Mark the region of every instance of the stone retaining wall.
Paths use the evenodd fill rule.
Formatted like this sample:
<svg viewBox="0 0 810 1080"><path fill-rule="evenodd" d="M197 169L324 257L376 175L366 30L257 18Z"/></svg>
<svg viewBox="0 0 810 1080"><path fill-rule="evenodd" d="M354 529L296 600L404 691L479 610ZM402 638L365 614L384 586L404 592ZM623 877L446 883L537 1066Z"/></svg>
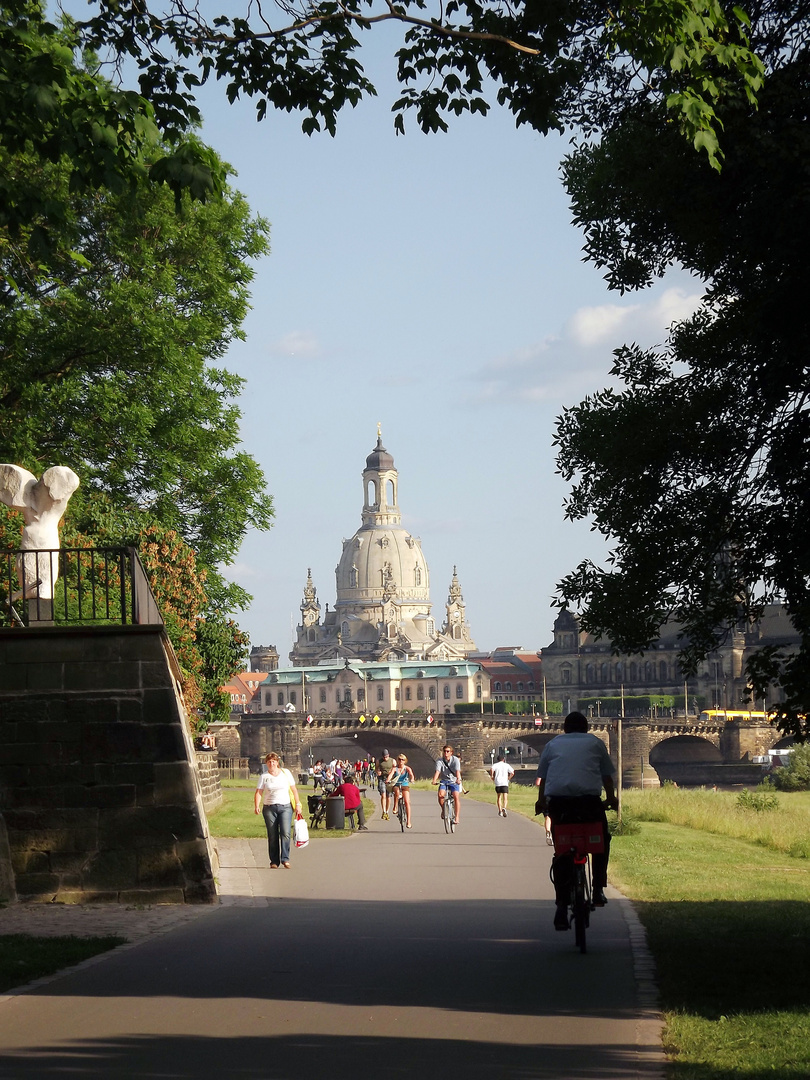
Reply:
<svg viewBox="0 0 810 1080"><path fill-rule="evenodd" d="M5 824L18 899L78 903L97 901L144 903L215 902L216 855L208 834L201 789L179 688L179 667L162 626L104 627L51 627L0 630L0 808Z"/></svg>
<svg viewBox="0 0 810 1080"><path fill-rule="evenodd" d="M223 795L220 780L220 772L217 752L212 750L196 751L196 762L204 809L207 814L221 806L223 801Z"/></svg>

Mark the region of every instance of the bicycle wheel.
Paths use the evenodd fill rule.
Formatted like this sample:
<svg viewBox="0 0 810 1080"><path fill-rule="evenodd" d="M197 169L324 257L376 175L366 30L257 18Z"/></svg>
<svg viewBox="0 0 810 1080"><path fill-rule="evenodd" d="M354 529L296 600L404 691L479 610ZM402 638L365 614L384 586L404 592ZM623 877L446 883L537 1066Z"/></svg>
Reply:
<svg viewBox="0 0 810 1080"><path fill-rule="evenodd" d="M402 796L400 796L397 812L398 819L401 827L401 831L404 833L406 825L406 821L407 817L405 804Z"/></svg>
<svg viewBox="0 0 810 1080"><path fill-rule="evenodd" d="M581 953L586 953L586 931L588 924L588 901L584 867L577 865L573 894L573 917L575 933L575 945L580 948Z"/></svg>
<svg viewBox="0 0 810 1080"><path fill-rule="evenodd" d="M449 793L445 795L445 799L442 808L442 816L446 833L450 833L452 830L454 825L453 818L453 812L452 799Z"/></svg>

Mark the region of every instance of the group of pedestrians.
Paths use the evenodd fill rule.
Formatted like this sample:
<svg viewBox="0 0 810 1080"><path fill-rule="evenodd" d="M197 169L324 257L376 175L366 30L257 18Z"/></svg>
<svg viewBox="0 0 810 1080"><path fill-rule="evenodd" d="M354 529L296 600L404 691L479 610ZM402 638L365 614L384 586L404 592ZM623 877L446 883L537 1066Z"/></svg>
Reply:
<svg viewBox="0 0 810 1080"><path fill-rule="evenodd" d="M604 742L589 732L586 716L573 711L564 719L564 733L547 742L540 759L535 781L539 790L535 813L545 815L546 835L553 835L555 824L600 821L604 833L604 853L593 853L593 902L597 907L608 903L605 894L610 843L610 837L601 796L604 788L607 807L618 808L614 787L615 769ZM360 790L355 783L355 776L376 778L383 822L396 815L401 800L404 805L408 830L412 827L410 789L415 777L404 753L394 759L385 748L375 763L365 759L352 765L348 761L317 762L312 770L317 784L344 797L346 810L357 812L360 830L367 831ZM265 758L266 770L260 775L254 797L254 812L263 814L267 830L271 869L290 868L289 860L293 813L301 813L301 804L293 775L282 766L278 754L272 753ZM460 795L463 790L460 760L450 745L445 745L435 767L432 783L437 786L440 814L448 797L453 799L457 827L460 819ZM570 855L555 854L552 861L556 906L554 925L557 930L569 929L567 909L573 865ZM507 817L509 784L515 772L501 754L489 771L495 786L497 815Z"/></svg>
<svg viewBox="0 0 810 1080"><path fill-rule="evenodd" d="M366 784L374 782L374 763L368 759L359 759L353 763L346 759L339 759L335 758L327 764L322 758L316 761L309 771L313 781L313 787L316 792L319 787L326 793L332 791L348 777L359 778L360 782Z"/></svg>

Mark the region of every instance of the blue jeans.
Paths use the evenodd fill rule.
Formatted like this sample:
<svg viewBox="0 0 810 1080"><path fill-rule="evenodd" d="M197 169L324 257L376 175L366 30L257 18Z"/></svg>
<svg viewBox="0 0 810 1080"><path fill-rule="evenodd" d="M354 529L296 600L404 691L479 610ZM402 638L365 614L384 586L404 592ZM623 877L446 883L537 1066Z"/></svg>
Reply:
<svg viewBox="0 0 810 1080"><path fill-rule="evenodd" d="M289 804L265 804L263 808L263 815L267 831L270 863L274 865L289 861L293 807Z"/></svg>

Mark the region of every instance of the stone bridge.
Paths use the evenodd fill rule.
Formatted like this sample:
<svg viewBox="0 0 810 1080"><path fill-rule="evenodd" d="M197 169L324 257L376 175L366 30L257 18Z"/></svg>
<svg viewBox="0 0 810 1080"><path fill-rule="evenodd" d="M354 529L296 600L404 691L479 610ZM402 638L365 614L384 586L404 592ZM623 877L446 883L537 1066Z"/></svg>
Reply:
<svg viewBox="0 0 810 1080"><path fill-rule="evenodd" d="M469 774L490 764L492 751L514 739L541 751L547 742L562 731L562 718L549 720L526 716L483 715L436 715L432 720L420 715L387 715L375 718L346 715L306 717L269 715L246 715L240 719L240 756L249 758L253 772L267 753L275 750L293 771L308 767L312 757L322 756L324 747L334 743L336 755L352 758L379 756L383 748L406 753L417 776L429 776L444 744L451 743ZM757 783L761 769L750 760L784 741L779 730L758 720L732 720L701 722L698 717L651 718L625 718L622 722L622 769L624 786L650 786L668 779L681 783ZM615 717L591 718L590 730L605 742L615 762L619 755L619 724Z"/></svg>

